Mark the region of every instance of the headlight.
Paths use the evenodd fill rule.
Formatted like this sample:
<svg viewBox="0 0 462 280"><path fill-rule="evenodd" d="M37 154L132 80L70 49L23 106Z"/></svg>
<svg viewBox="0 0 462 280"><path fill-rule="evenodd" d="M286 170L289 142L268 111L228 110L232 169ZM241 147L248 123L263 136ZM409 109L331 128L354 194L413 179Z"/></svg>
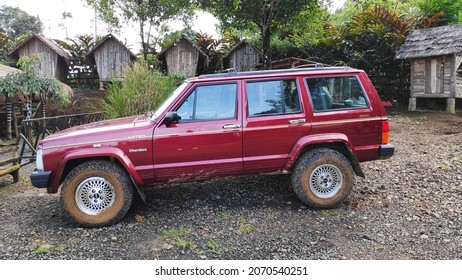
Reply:
<svg viewBox="0 0 462 280"><path fill-rule="evenodd" d="M37 149L36 158L36 169L42 171L44 171L43 157L42 154L42 147L40 144Z"/></svg>

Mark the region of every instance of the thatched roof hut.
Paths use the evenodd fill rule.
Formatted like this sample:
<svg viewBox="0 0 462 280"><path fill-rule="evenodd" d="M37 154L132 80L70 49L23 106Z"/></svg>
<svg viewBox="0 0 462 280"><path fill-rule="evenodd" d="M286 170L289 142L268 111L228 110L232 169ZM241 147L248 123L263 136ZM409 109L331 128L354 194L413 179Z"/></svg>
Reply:
<svg viewBox="0 0 462 280"><path fill-rule="evenodd" d="M26 95L20 94L14 95L13 97L9 97L6 93L0 91L0 137L5 135L7 139L11 139L13 132L16 137L18 137L18 123L22 120L24 111L23 110L24 106L25 107L27 92ZM22 70L0 64L0 81L9 74L22 72ZM60 83L62 89L68 96L70 99L73 95L73 90L67 85L63 83ZM40 105L40 95L33 95L29 97L32 102L37 101Z"/></svg>
<svg viewBox="0 0 462 280"><path fill-rule="evenodd" d="M446 112L455 113L455 98L462 98L462 24L431 28L413 30L404 43L397 52L395 58L398 59L411 59L411 88L409 106L410 111L416 110L417 104L417 98L447 98Z"/></svg>
<svg viewBox="0 0 462 280"><path fill-rule="evenodd" d="M18 72L22 71L21 70L1 64L0 65L0 79L2 78L8 74Z"/></svg>
<svg viewBox="0 0 462 280"><path fill-rule="evenodd" d="M453 25L422 29L417 29L413 30L404 43L396 53L396 59L406 59L439 56L462 52L462 24L457 25Z"/></svg>
<svg viewBox="0 0 462 280"><path fill-rule="evenodd" d="M1 64L0 65L0 80L8 74L12 73L21 72L21 70L16 68L11 67ZM63 83L60 83L61 86L64 92L70 97L74 96L73 95L73 91L72 88L67 85Z"/></svg>
<svg viewBox="0 0 462 280"><path fill-rule="evenodd" d="M58 45L51 40L36 34L31 36L13 49L9 54L10 57L16 60L24 56L37 56L39 60L39 63L35 70L36 74L43 76L56 78L63 82L67 82L68 66L71 60L71 56Z"/></svg>

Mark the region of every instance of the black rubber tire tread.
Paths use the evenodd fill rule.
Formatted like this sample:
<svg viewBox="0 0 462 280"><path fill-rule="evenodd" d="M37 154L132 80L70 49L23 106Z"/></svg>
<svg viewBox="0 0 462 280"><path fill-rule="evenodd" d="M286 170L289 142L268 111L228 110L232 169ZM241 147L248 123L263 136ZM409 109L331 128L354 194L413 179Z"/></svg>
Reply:
<svg viewBox="0 0 462 280"><path fill-rule="evenodd" d="M315 149L302 155L298 161L292 173L292 186L295 193L302 202L310 207L323 209L334 208L344 202L353 189L355 180L353 168L347 158L339 152L331 149L322 148L318 149ZM339 168L343 176L343 184L338 192L333 196L329 198L321 198L312 193L309 184L309 177L312 171L317 167L324 164L332 164Z"/></svg>
<svg viewBox="0 0 462 280"><path fill-rule="evenodd" d="M133 200L133 186L128 174L120 165L109 161L101 160L94 160L80 164L72 170L64 180L61 191L61 201L65 210L71 218L79 224L86 227L99 227L113 225L120 221L126 214L130 208ZM115 191L115 200L111 207L95 215L88 215L80 210L76 203L75 194L77 186L85 179L94 176L103 177L111 183Z"/></svg>

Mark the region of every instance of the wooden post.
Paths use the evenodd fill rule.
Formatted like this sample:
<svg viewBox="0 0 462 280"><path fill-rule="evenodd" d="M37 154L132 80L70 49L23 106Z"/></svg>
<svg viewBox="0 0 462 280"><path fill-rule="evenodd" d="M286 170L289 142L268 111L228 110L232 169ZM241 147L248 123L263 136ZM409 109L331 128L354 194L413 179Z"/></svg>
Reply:
<svg viewBox="0 0 462 280"><path fill-rule="evenodd" d="M410 96L409 101L408 111L415 111L416 109L416 99L415 97L411 97Z"/></svg>
<svg viewBox="0 0 462 280"><path fill-rule="evenodd" d="M10 97L6 94L6 122L7 120L6 127L7 125L6 132L6 137L7 139L11 139L12 137L12 106Z"/></svg>
<svg viewBox="0 0 462 280"><path fill-rule="evenodd" d="M455 111L455 105L456 103L455 98L447 98L447 102L446 111L448 113L453 114L457 113Z"/></svg>

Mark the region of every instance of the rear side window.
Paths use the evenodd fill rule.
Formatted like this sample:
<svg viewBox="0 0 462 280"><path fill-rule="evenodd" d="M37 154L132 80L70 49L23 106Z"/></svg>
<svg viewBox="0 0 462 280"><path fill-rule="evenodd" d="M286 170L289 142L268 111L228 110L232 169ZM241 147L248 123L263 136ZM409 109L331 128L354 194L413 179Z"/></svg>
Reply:
<svg viewBox="0 0 462 280"><path fill-rule="evenodd" d="M308 86L312 105L315 112L329 111L334 110L345 110L354 109L369 108L369 104L364 92L357 77L355 76L348 76L346 77L334 77L312 78L306 78L306 82Z"/></svg>
<svg viewBox="0 0 462 280"><path fill-rule="evenodd" d="M266 81L252 82L246 82L246 91L248 103L248 109L249 117L253 117L269 115L288 114L301 112L299 93L296 81L295 79L287 79L283 80Z"/></svg>
<svg viewBox="0 0 462 280"><path fill-rule="evenodd" d="M181 118L180 122L202 121L207 120L232 119L236 118L237 84L233 83L234 84L225 84L213 85L199 86L195 88L177 109L177 113Z"/></svg>

